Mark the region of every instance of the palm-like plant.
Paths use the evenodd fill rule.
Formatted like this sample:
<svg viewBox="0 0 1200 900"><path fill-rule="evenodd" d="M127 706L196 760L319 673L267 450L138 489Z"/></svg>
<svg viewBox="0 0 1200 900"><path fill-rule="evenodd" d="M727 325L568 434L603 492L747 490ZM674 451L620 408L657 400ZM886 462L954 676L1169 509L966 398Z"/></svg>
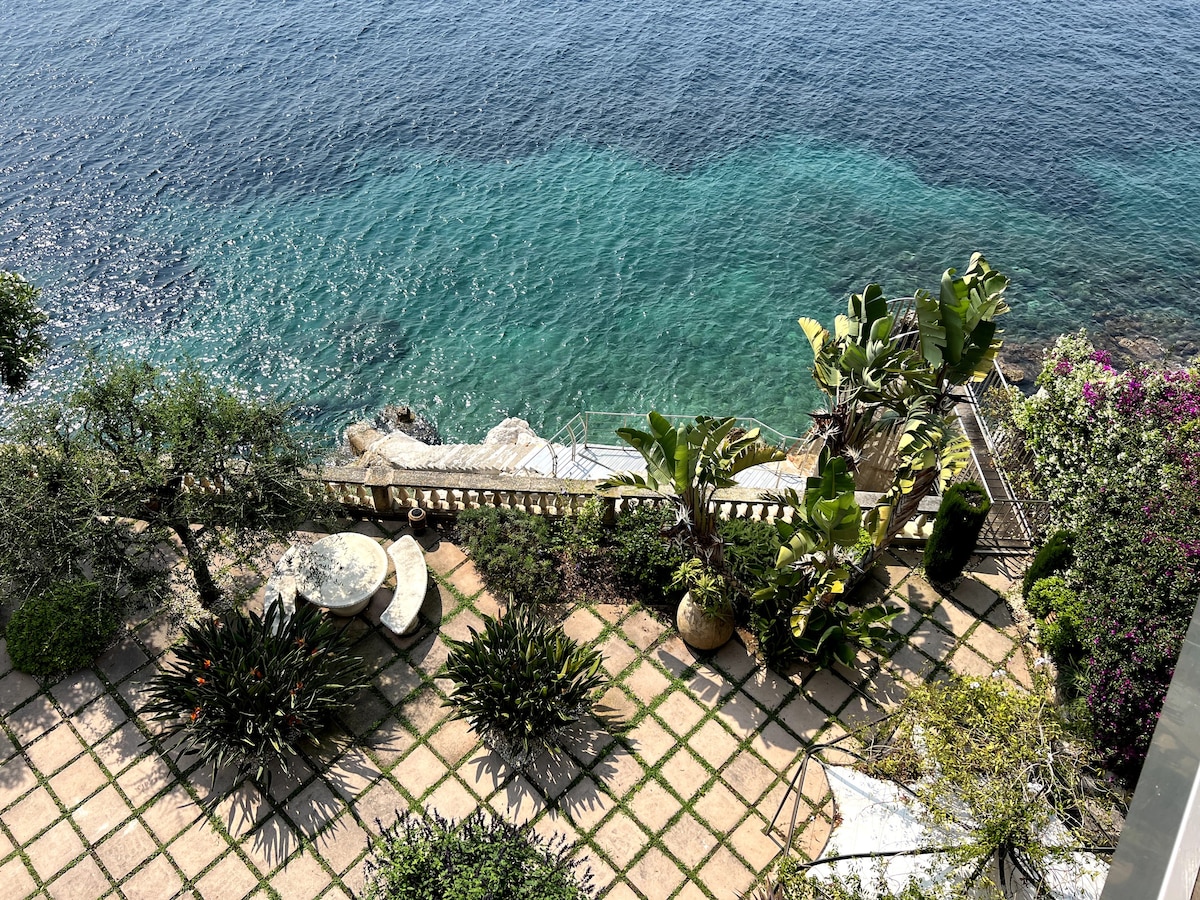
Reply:
<svg viewBox="0 0 1200 900"><path fill-rule="evenodd" d="M624 486L650 490L671 500L677 506L677 522L670 534L681 541L687 550L713 568L723 570L723 545L717 533L717 511L712 502L716 490L735 486L738 473L754 466L783 459L783 452L762 442L758 430L735 431L735 419L699 416L693 421L674 426L661 414L651 411L648 416L649 432L629 427L617 429L618 436L641 454L646 464L646 475L628 472L614 474L601 484L601 488Z"/></svg>

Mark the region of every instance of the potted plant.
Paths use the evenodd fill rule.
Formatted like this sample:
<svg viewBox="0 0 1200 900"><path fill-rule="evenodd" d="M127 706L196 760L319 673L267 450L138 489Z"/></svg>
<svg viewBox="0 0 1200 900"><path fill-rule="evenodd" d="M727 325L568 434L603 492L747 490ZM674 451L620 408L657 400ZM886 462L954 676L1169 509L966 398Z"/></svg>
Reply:
<svg viewBox="0 0 1200 900"><path fill-rule="evenodd" d="M725 644L731 637L734 629L732 604L727 578L696 557L681 563L674 572L671 588L685 591L677 609L676 621L679 632L686 643L698 650L713 650Z"/></svg>

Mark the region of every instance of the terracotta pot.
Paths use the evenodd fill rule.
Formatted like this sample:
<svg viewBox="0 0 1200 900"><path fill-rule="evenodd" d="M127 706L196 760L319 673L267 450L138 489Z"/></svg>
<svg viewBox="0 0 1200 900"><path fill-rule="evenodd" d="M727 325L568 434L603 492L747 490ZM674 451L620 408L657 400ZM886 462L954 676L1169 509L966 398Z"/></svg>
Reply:
<svg viewBox="0 0 1200 900"><path fill-rule="evenodd" d="M698 650L713 650L725 644L732 636L734 629L732 613L712 617L691 600L690 593L686 593L680 602L677 611L676 623L681 636L688 645Z"/></svg>

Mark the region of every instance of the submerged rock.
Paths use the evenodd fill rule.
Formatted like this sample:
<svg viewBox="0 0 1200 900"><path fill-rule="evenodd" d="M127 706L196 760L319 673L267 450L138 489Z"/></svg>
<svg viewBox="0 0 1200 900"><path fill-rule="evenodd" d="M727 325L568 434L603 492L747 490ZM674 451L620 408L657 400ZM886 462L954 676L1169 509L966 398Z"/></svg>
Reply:
<svg viewBox="0 0 1200 900"><path fill-rule="evenodd" d="M442 439L436 425L428 418L406 405L388 404L375 416L375 427L386 433L401 432L425 444L433 446L442 444Z"/></svg>

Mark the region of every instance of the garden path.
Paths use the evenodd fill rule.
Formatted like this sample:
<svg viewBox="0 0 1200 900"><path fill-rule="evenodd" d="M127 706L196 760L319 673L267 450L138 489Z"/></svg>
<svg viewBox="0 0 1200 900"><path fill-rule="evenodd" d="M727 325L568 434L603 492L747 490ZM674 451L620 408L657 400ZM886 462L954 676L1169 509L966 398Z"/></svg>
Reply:
<svg viewBox="0 0 1200 900"><path fill-rule="evenodd" d="M913 554L888 554L861 589L901 604L895 645L887 656L862 655L863 671L794 672L785 676L759 666L736 639L715 655L696 656L654 614L636 607L600 605L576 608L564 622L569 634L600 647L614 682L563 760L533 776L515 774L441 704L450 686L441 675L448 637L462 638L498 609L468 558L431 530L423 540L433 578L418 631L399 638L378 625L390 598L390 579L351 626L374 677L372 688L343 717L344 734L330 742L328 756L274 781L269 793L188 768L140 714L146 681L169 660L178 631L160 615L131 624L130 633L91 667L50 685L15 671L0 641L0 880L6 896L79 900L161 898L328 900L353 896L363 885L367 841L402 810L427 806L456 819L480 807L575 841L605 900L731 900L759 882L785 841L781 831L766 832L805 743L832 739L882 717L885 704L902 696L906 686L948 671L985 676L996 670L1029 687L1029 652L997 591L1008 590L1013 573L994 560L981 560L951 596L943 596L913 571ZM808 858L820 853L835 814L819 767L806 788L794 850ZM347 526L384 543L407 530L398 523L359 522Z"/></svg>

